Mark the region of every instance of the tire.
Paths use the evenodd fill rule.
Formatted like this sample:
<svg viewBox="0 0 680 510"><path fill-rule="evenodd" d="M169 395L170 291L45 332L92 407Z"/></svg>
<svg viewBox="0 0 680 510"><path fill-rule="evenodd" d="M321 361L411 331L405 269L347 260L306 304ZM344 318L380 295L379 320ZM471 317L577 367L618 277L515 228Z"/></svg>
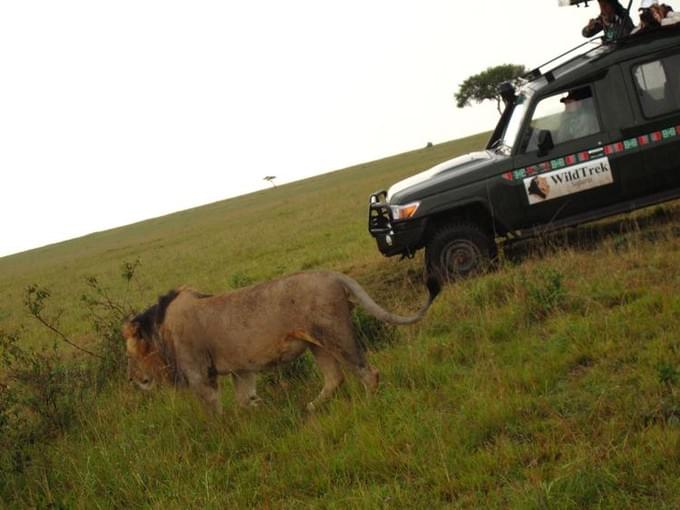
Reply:
<svg viewBox="0 0 680 510"><path fill-rule="evenodd" d="M426 246L426 268L429 274L434 274L442 281L446 282L464 278L486 270L490 265L491 261L496 257L496 246L494 240L477 225L465 222L447 225L436 231Z"/></svg>

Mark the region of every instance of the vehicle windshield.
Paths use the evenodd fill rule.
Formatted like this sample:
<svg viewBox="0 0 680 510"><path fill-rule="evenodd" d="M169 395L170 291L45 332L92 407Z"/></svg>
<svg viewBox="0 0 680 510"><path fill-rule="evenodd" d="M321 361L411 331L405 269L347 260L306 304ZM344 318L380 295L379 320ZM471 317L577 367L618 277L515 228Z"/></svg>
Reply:
<svg viewBox="0 0 680 510"><path fill-rule="evenodd" d="M521 93L516 97L513 112L497 145L498 151L509 156L516 141L527 110L528 98L525 94Z"/></svg>

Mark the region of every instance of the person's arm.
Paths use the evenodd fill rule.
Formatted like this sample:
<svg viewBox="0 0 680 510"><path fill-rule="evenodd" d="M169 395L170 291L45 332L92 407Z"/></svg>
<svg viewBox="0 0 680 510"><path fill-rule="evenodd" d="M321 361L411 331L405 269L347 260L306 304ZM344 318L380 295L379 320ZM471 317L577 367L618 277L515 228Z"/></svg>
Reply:
<svg viewBox="0 0 680 510"><path fill-rule="evenodd" d="M592 37L603 29L603 25L600 17L590 20L587 26L583 28L582 33L583 37Z"/></svg>
<svg viewBox="0 0 680 510"><path fill-rule="evenodd" d="M663 26L670 25L680 22L680 12L676 12L670 11L666 16L661 22L662 27Z"/></svg>

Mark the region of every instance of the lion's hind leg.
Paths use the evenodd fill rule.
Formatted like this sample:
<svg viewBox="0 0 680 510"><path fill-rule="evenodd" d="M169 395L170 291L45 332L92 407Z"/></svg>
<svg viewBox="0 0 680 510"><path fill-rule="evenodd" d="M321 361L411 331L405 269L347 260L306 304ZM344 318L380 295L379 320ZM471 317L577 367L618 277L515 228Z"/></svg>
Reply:
<svg viewBox="0 0 680 510"><path fill-rule="evenodd" d="M338 361L334 355L322 346L316 344L309 346L312 352L318 365L324 379L324 385L318 396L306 406L309 411L313 411L330 398L337 389L344 381L344 375Z"/></svg>
<svg viewBox="0 0 680 510"><path fill-rule="evenodd" d="M366 362L365 365L361 366L354 367L355 371L362 382L368 394L374 394L377 390L379 385L380 373L376 368Z"/></svg>
<svg viewBox="0 0 680 510"><path fill-rule="evenodd" d="M337 322L327 329L322 336L324 343L332 352L336 353L336 357L350 368L363 384L366 390L369 395L375 393L379 384L379 371L367 362L364 350L361 347L355 337L350 316L349 315L344 319L338 319Z"/></svg>
<svg viewBox="0 0 680 510"><path fill-rule="evenodd" d="M368 394L371 395L377 391L379 384L379 371L367 362L363 351L359 351L358 345L355 352L349 353L342 351L340 353L345 362L363 384Z"/></svg>

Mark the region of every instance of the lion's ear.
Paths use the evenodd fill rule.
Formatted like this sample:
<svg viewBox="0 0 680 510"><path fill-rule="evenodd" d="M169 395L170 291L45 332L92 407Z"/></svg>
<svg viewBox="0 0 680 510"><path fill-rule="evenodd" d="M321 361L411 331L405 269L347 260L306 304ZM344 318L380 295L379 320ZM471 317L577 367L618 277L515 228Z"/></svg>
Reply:
<svg viewBox="0 0 680 510"><path fill-rule="evenodd" d="M148 354L149 348L148 342L143 337L142 325L133 319L132 321L126 321L123 326L123 334L126 344L127 351L129 355L144 356Z"/></svg>
<svg viewBox="0 0 680 510"><path fill-rule="evenodd" d="M122 332L124 338L129 339L138 338L140 331L140 327L138 323L127 319L123 325Z"/></svg>

